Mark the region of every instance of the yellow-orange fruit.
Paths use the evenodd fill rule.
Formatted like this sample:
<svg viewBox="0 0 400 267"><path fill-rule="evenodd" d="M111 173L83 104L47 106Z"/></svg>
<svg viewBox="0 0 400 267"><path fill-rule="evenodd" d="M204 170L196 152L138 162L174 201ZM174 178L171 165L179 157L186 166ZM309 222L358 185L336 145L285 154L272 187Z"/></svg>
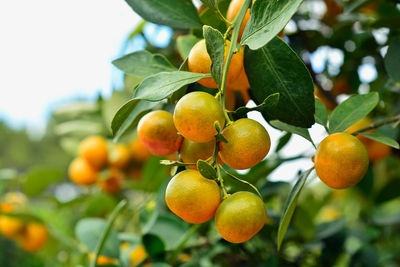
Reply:
<svg viewBox="0 0 400 267"><path fill-rule="evenodd" d="M194 142L187 139L184 139L184 140L180 149L180 155L184 163L197 163L198 160L206 160L210 158L213 154L215 149L216 141L214 140L208 142L202 143ZM187 168L196 170L197 169L196 165L188 165Z"/></svg>
<svg viewBox="0 0 400 267"><path fill-rule="evenodd" d="M228 8L226 17L228 20L232 22L236 17L239 12L245 1L246 0L232 0ZM243 33L248 22L250 18L250 8L246 13L240 28L239 36L239 40L240 42ZM254 2L254 0L253 0L253 4Z"/></svg>
<svg viewBox="0 0 400 267"><path fill-rule="evenodd" d="M167 186L165 198L167 205L172 212L187 222L195 224L203 223L211 219L214 215L220 203L221 198L220 189L215 181L204 178L198 171L190 170L186 170L179 173L172 178Z"/></svg>
<svg viewBox="0 0 400 267"><path fill-rule="evenodd" d="M79 155L84 158L94 167L99 169L101 168L107 163L108 157L107 143L106 142L103 137L97 136L91 136L86 138L80 143L79 148Z"/></svg>
<svg viewBox="0 0 400 267"><path fill-rule="evenodd" d="M205 38L194 45L189 54L188 59L188 68L190 72L201 73L210 73L210 69L212 61L207 51ZM243 67L243 59L244 55L243 50L241 50L232 56L228 71L227 80L228 83L234 80L238 76L240 72ZM211 88L218 88L218 86L215 82L212 77L208 78L204 78L198 81L202 85ZM229 41L225 46L225 58L227 57L229 45Z"/></svg>
<svg viewBox="0 0 400 267"><path fill-rule="evenodd" d="M117 261L117 260L112 258L101 255L99 255L97 259L96 265L112 265L116 263ZM90 252L88 256L89 256L89 260L92 261L94 258L95 254L92 252Z"/></svg>
<svg viewBox="0 0 400 267"><path fill-rule="evenodd" d="M144 260L147 256L146 250L145 249L143 245L139 245L132 249L132 250L130 253L130 262L131 266L135 266Z"/></svg>
<svg viewBox="0 0 400 267"><path fill-rule="evenodd" d="M4 236L8 238L13 238L17 236L22 230L24 226L24 225L23 221L19 220L18 218L5 215L1 215L0 218L0 233Z"/></svg>
<svg viewBox="0 0 400 267"><path fill-rule="evenodd" d="M223 135L227 139L228 143L222 142L219 143L219 155L224 163L235 169L247 169L252 167L265 158L269 151L270 147L270 138L268 133L264 127L261 124L254 120L243 118L245 119L240 119L227 126L223 131Z"/></svg>
<svg viewBox="0 0 400 267"><path fill-rule="evenodd" d="M19 244L25 251L32 252L36 251L42 247L46 242L48 236L48 232L45 226L42 224L34 222L35 223L28 223L25 227L25 231L19 236L17 240Z"/></svg>
<svg viewBox="0 0 400 267"><path fill-rule="evenodd" d="M147 148L152 154L159 156L167 156L172 154L178 150L182 142L183 137L179 135L175 127L173 118L171 114L165 111L160 110L156 111L153 111L147 114L139 120L138 129L138 136L140 140Z"/></svg>
<svg viewBox="0 0 400 267"><path fill-rule="evenodd" d="M91 164L89 164L87 160L81 157L78 157L72 161L69 167L69 174L70 178L75 184L82 185L91 185L95 183L96 182L97 174L98 174L97 170L93 168Z"/></svg>
<svg viewBox="0 0 400 267"><path fill-rule="evenodd" d="M117 169L113 168L115 169L110 170L110 173L108 178L104 179L99 179L97 183L102 190L103 191L110 194L113 194L120 191L122 187L123 181L124 180L123 173Z"/></svg>
<svg viewBox="0 0 400 267"><path fill-rule="evenodd" d="M144 162L150 158L151 154L145 145L137 138L133 140L129 146L130 150L130 157L135 161L140 162Z"/></svg>
<svg viewBox="0 0 400 267"><path fill-rule="evenodd" d="M223 110L219 102L210 94L203 92L192 92L187 94L180 99L176 105L173 118L177 130L186 138L195 142L208 142L214 139L214 137L217 132L215 128L214 122L218 121L222 129L225 123L225 119Z"/></svg>
<svg viewBox="0 0 400 267"><path fill-rule="evenodd" d="M118 168L122 168L126 166L128 163L130 159L130 153L127 147L121 144L118 144L114 146L109 154L109 162L110 166Z"/></svg>
<svg viewBox="0 0 400 267"><path fill-rule="evenodd" d="M219 206L215 215L215 224L218 232L224 239L232 243L240 243L248 241L250 239L263 228L267 218L266 209L263 202L259 197L252 193L243 191L235 193L222 201L221 205Z"/></svg>
<svg viewBox="0 0 400 267"><path fill-rule="evenodd" d="M362 143L355 137L347 133L336 133L330 135L323 140L318 146L315 157L315 169L319 178L328 186L337 189L344 189L355 185L362 179L367 171L369 162L368 159L368 154L366 149Z"/></svg>
<svg viewBox="0 0 400 267"><path fill-rule="evenodd" d="M227 89L232 90L240 91L242 95L245 102L246 104L250 99L250 97L248 93L250 86L245 70L243 67L238 77L232 82L228 84L227 85Z"/></svg>

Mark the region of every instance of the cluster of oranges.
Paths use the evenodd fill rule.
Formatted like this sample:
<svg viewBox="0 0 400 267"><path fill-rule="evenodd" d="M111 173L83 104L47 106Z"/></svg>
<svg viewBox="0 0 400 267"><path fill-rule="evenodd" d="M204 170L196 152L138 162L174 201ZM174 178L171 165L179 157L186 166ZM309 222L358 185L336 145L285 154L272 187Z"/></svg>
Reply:
<svg viewBox="0 0 400 267"><path fill-rule="evenodd" d="M86 186L96 184L105 192L112 194L121 190L123 182L126 177L130 177L136 179L140 178L140 174L143 164L150 156L149 152L136 137L129 145L117 144L108 144L106 140L99 136L90 136L83 140L79 146L79 156L72 161L69 167L69 175L71 180L76 184Z"/></svg>
<svg viewBox="0 0 400 267"><path fill-rule="evenodd" d="M4 236L11 239L15 239L22 249L29 252L33 252L38 250L45 244L48 237L48 232L46 226L39 222L33 221L27 221L15 216L15 211L21 210L26 204L26 198L22 193L11 192L5 195L4 201L1 203L0 210L2 214L0 217L0 233Z"/></svg>
<svg viewBox="0 0 400 267"><path fill-rule="evenodd" d="M128 253L129 262L129 266L136 266L147 258L147 254L145 249L143 245L140 244L133 247L131 247L129 243L125 242L121 244L120 249L123 253ZM99 255L97 259L96 265L98 266L107 265L114 265L118 264L118 260L113 258L101 255ZM89 253L89 260L92 261L95 256L93 252Z"/></svg>

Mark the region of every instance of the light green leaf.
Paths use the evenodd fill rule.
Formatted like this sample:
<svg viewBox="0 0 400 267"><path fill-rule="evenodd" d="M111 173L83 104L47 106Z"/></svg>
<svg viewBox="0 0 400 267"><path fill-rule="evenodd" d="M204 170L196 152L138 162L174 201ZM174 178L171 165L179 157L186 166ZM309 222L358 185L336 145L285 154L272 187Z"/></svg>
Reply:
<svg viewBox="0 0 400 267"><path fill-rule="evenodd" d="M312 143L313 143L311 137L307 128L304 128L293 126L277 120L274 120L269 122L271 125L281 130L301 136L306 139Z"/></svg>
<svg viewBox="0 0 400 267"><path fill-rule="evenodd" d="M314 118L315 116L315 121L319 124L325 126L327 126L328 117L328 113L326 108L324 104L318 100L315 100L315 113Z"/></svg>
<svg viewBox="0 0 400 267"><path fill-rule="evenodd" d="M378 133L370 133L364 132L359 134L361 135L368 138L373 140L379 142L397 149L399 149L399 143L395 140L389 137L382 135Z"/></svg>
<svg viewBox="0 0 400 267"><path fill-rule="evenodd" d="M185 35L181 36L178 36L177 39L177 45L178 51L180 55L183 59L186 59L188 56L192 48L197 42L201 40L201 39L193 35Z"/></svg>
<svg viewBox="0 0 400 267"><path fill-rule="evenodd" d="M386 70L391 78L392 79L397 82L400 82L400 38L396 38L390 45L385 56L384 61Z"/></svg>
<svg viewBox="0 0 400 267"><path fill-rule="evenodd" d="M225 41L222 35L219 31L209 26L204 25L203 28L203 34L205 38L207 51L210 57L212 62L211 67L211 73L215 82L219 85L221 84L222 78L224 58L224 45Z"/></svg>

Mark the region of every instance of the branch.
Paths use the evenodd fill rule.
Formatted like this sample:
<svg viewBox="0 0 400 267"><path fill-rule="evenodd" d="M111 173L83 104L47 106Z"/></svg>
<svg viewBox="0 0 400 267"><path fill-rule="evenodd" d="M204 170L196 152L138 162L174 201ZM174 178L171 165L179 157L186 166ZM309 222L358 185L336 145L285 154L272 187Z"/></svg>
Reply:
<svg viewBox="0 0 400 267"><path fill-rule="evenodd" d="M384 120L374 123L373 123L370 125L357 131L352 133L353 136L355 136L359 134L359 133L366 132L366 131L378 128L384 125L400 121L400 114L390 118L388 118Z"/></svg>

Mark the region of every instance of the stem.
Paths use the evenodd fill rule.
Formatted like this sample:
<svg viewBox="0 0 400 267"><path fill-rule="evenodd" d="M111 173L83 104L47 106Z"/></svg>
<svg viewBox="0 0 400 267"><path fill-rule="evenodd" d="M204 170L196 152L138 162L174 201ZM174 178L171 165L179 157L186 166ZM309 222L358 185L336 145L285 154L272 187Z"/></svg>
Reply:
<svg viewBox="0 0 400 267"><path fill-rule="evenodd" d="M217 14L221 19L222 20L230 27L231 26L231 22L227 19L226 19L219 9L215 9L218 11L216 12Z"/></svg>
<svg viewBox="0 0 400 267"><path fill-rule="evenodd" d="M222 168L217 162L217 170L218 176L218 180L221 186L223 193L223 199L225 199L230 195L227 192L223 182L223 178L222 178L220 169Z"/></svg>
<svg viewBox="0 0 400 267"><path fill-rule="evenodd" d="M109 233L110 232L114 222L121 211L126 207L127 203L125 199L120 201L111 214L106 226L106 227L101 236L96 246L95 251L95 255L91 262L90 263L90 267L96 267L97 260L106 241Z"/></svg>
<svg viewBox="0 0 400 267"><path fill-rule="evenodd" d="M400 114L390 118L388 118L384 120L374 123L373 123L370 125L357 131L352 133L353 136L359 135L358 134L369 130L378 128L384 125L399 121L400 121Z"/></svg>
<svg viewBox="0 0 400 267"><path fill-rule="evenodd" d="M184 247L188 241L192 236L198 229L201 225L199 224L197 224L192 226L181 240L179 244L176 248L172 253L168 260L168 261L171 265L175 265L178 256L184 248Z"/></svg>
<svg viewBox="0 0 400 267"><path fill-rule="evenodd" d="M233 175L223 168L222 168L225 173L232 178L238 181L248 185L258 194L261 199L262 197L262 196L256 187L252 184Z"/></svg>

